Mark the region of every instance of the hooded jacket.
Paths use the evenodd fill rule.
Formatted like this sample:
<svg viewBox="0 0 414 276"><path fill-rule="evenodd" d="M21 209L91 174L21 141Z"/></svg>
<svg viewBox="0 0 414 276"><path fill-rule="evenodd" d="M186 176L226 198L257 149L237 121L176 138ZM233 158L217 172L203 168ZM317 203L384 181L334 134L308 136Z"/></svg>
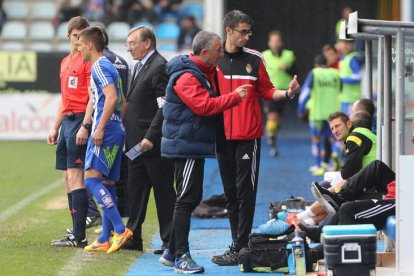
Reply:
<svg viewBox="0 0 414 276"><path fill-rule="evenodd" d="M239 104L242 100L236 91L223 96L217 97L218 93L215 92L216 86L214 80L214 76L216 73L216 68L202 63L193 56L186 56L184 55L175 57L167 63L166 68L169 81L167 86L165 103L163 107L163 111L164 119L162 129L163 136L161 140L161 156L169 158L194 158L215 157L215 145L217 122L217 114L228 108Z"/></svg>

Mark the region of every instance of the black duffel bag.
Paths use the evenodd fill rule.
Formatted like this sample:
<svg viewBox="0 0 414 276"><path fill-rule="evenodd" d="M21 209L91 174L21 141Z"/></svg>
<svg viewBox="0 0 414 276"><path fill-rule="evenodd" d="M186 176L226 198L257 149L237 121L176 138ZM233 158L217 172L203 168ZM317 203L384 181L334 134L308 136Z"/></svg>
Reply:
<svg viewBox="0 0 414 276"><path fill-rule="evenodd" d="M239 253L239 261L240 271L245 272L279 272L288 273L288 255L287 244L289 240L287 235L294 231L294 226L290 226L283 234L275 236L276 235L269 235L253 233L249 235L249 245L247 248L243 248Z"/></svg>

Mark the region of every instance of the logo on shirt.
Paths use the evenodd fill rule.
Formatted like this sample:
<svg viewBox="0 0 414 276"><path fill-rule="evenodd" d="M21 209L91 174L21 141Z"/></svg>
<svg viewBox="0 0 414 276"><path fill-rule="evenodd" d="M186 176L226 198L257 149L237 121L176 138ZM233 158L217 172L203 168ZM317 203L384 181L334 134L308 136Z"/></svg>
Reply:
<svg viewBox="0 0 414 276"><path fill-rule="evenodd" d="M250 158L248 154L246 153L242 158L242 160L249 160Z"/></svg>
<svg viewBox="0 0 414 276"><path fill-rule="evenodd" d="M252 65L251 64L247 64L246 67L246 72L250 74L252 71Z"/></svg>
<svg viewBox="0 0 414 276"><path fill-rule="evenodd" d="M73 76L69 76L68 88L77 88L78 86L78 77Z"/></svg>

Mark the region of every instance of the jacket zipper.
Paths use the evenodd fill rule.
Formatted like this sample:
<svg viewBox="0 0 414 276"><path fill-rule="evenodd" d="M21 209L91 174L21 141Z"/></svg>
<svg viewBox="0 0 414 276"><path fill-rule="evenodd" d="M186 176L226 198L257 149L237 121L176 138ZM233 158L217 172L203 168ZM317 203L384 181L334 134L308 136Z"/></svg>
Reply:
<svg viewBox="0 0 414 276"><path fill-rule="evenodd" d="M230 113L230 133L229 138L232 139L232 133L233 117L233 108L231 108ZM233 60L234 59L230 58L230 94L233 91L232 86L232 64Z"/></svg>

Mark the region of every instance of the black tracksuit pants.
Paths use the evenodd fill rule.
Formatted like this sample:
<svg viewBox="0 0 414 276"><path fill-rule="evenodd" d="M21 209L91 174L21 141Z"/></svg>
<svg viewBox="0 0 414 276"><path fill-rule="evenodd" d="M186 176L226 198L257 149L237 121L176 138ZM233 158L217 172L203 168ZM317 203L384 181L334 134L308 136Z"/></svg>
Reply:
<svg viewBox="0 0 414 276"><path fill-rule="evenodd" d="M234 247L238 250L248 245L248 239L252 228L255 209L258 179L259 169L261 138L250 140L227 140L221 139L217 145L217 156L226 199L226 207L228 211L232 237Z"/></svg>
<svg viewBox="0 0 414 276"><path fill-rule="evenodd" d="M346 184L342 188L339 193L342 198L348 201L339 207L339 224L347 225L348 224L374 224L377 229L382 229L386 222L388 216L395 215L395 199L361 199L361 195L366 190L373 188L379 193L383 194L387 194L387 185L391 182L395 180L395 174L389 167L379 160L376 160L359 172L347 180Z"/></svg>
<svg viewBox="0 0 414 276"><path fill-rule="evenodd" d="M189 248L189 236L192 212L198 205L201 202L203 189L204 165L205 161L204 158L190 159L178 158L174 160L174 170L177 194L176 199L173 218L173 225L171 232L169 246L170 251L175 252L175 254L179 256L190 251Z"/></svg>

